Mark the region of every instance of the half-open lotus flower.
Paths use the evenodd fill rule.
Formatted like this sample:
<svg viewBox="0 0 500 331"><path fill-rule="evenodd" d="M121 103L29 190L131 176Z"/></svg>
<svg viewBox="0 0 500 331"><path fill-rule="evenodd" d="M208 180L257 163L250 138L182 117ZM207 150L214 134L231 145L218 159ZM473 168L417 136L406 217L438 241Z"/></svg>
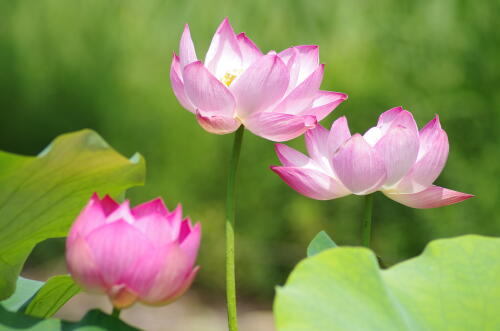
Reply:
<svg viewBox="0 0 500 331"><path fill-rule="evenodd" d="M285 141L297 137L307 130L316 126L317 122L326 116L348 97L345 94L320 90L325 65L319 63L319 51L317 46L310 45L291 47L279 53L272 51L264 55L254 43L243 33L236 35L227 18L219 26L212 40L204 62L198 60L187 24L180 40L179 56L174 54L171 67L170 77L174 93L183 107L195 114L200 125L210 133L225 134L236 130L242 124L255 134L264 138L275 141Z"/></svg>
<svg viewBox="0 0 500 331"><path fill-rule="evenodd" d="M183 219L180 205L171 212L166 208L162 200L158 199L142 204L130 209L128 200L120 205L107 195L101 200L95 193L73 224L68 237L66 257L69 270L75 281L88 291L106 293L116 308L125 308L137 301L152 305L160 305L168 303L176 299L188 289L197 273L198 267L193 268L197 254L201 236L201 228L199 223L193 226L189 218Z"/></svg>
<svg viewBox="0 0 500 331"><path fill-rule="evenodd" d="M351 194L364 195L380 190L388 197L404 205L415 208L434 208L460 202L473 196L433 185L445 165L449 149L447 134L442 128L437 116L419 131L411 113L398 106L385 112L379 118L377 126L370 129L363 135L357 134L351 135L346 118L342 117L334 122L330 132L320 125L306 133L306 145L309 157L285 145L276 144L277 155L284 166L271 167L287 184L300 193L311 198L321 200L334 199Z"/></svg>

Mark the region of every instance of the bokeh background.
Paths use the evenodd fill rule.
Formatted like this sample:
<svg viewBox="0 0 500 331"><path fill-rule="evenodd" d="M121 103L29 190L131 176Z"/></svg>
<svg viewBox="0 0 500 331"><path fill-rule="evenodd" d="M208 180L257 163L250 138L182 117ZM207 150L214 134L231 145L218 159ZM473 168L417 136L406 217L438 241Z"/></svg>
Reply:
<svg viewBox="0 0 500 331"><path fill-rule="evenodd" d="M322 88L347 93L350 98L321 123L327 127L338 116L347 115L352 131L363 132L375 123L381 111L401 105L412 111L420 127L438 113L451 143L449 161L437 183L460 191L475 194L475 198L454 206L428 210L411 210L379 195L375 198L373 248L390 265L419 254L430 240L470 233L500 236L499 176L500 86L500 35L498 27L500 4L497 0L432 0L410 1L386 0L350 1L314 0L184 1L162 0L0 0L0 149L23 154L37 154L58 134L85 128L95 129L122 154L131 155L138 150L147 159L147 181L146 186L130 190L127 195L136 203L159 196L164 197L171 208L181 201L186 212L203 224L204 234L199 264L203 266L193 290L202 297L196 304L217 306L223 313L224 259L224 201L226 177L232 137L208 134L200 128L191 114L180 107L171 90L168 75L172 52L178 50L178 42L184 23L189 22L199 57L203 58L215 30L222 19L228 15L236 32L245 31L264 52L301 44L319 44L322 62L327 64ZM362 197L353 196L331 201L313 201L294 192L268 169L277 162L272 143L247 133L244 142L238 180L237 230L238 288L243 304L270 310L275 285L282 284L293 267L304 256L307 245L317 232L324 229L341 245L359 245ZM52 240L39 245L30 258L28 268L49 276L54 263L61 263L62 240ZM303 149L303 138L297 138L290 145Z"/></svg>

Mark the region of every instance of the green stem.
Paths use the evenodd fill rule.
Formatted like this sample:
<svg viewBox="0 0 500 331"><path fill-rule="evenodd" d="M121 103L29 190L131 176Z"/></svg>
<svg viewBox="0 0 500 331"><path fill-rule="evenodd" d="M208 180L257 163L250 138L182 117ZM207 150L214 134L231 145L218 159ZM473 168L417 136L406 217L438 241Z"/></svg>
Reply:
<svg viewBox="0 0 500 331"><path fill-rule="evenodd" d="M111 315L112 316L118 319L119 319L120 313L121 313L121 309L120 309L113 307L113 309Z"/></svg>
<svg viewBox="0 0 500 331"><path fill-rule="evenodd" d="M362 223L362 242L363 246L368 247L370 247L371 236L372 226L372 221L373 199L373 194L370 194L365 196L365 203Z"/></svg>
<svg viewBox="0 0 500 331"><path fill-rule="evenodd" d="M226 210L226 289L227 303L228 321L229 331L238 331L237 318L235 272L235 241L234 237L235 217L235 183L238 164L244 130L244 126L241 126L235 133L234 138L233 149L229 169L227 185Z"/></svg>

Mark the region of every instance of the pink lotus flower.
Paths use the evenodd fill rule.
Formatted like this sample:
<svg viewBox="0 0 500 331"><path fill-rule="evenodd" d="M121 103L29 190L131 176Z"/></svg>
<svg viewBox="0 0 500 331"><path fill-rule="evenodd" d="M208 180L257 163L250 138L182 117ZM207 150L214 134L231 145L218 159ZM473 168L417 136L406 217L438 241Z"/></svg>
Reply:
<svg viewBox="0 0 500 331"><path fill-rule="evenodd" d="M160 198L129 209L129 200L119 205L107 195L101 201L95 193L73 225L68 236L66 258L69 270L75 281L88 291L106 293L116 308L125 308L137 301L152 305L161 305L171 302L183 294L190 286L199 268L193 268L197 254L201 235L201 228L199 223L193 226L189 218L182 219L182 211L180 205L170 213Z"/></svg>
<svg viewBox="0 0 500 331"><path fill-rule="evenodd" d="M379 118L377 126L370 129L363 135L350 133L346 118L342 117L334 122L330 131L320 126L306 133L306 144L309 157L285 145L276 144L277 155L284 166L271 167L287 184L300 193L311 198L321 200L334 199L351 194L364 195L380 190L388 197L404 205L415 208L434 208L460 202L473 196L471 195L432 185L441 172L446 162L449 148L447 134L442 128L437 116L419 131L411 113L398 106L385 112Z"/></svg>
<svg viewBox="0 0 500 331"><path fill-rule="evenodd" d="M244 33L236 35L227 18L222 21L213 38L204 62L198 60L187 24L180 42L179 56L174 54L171 67L170 76L174 93L183 107L195 114L200 125L210 133L225 134L235 131L242 124L255 134L264 138L275 141L284 141L297 137L307 130L316 126L317 122L325 117L343 101L347 98L346 94L319 90L324 72L324 65L319 63L319 55L318 46L298 46L289 48L279 53L272 51L265 55L257 47Z"/></svg>

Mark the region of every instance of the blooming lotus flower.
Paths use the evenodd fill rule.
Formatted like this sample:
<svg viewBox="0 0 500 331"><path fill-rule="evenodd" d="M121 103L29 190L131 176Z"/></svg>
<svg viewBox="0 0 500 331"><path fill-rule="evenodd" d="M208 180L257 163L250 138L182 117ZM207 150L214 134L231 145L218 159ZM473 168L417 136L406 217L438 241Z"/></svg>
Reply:
<svg viewBox="0 0 500 331"><path fill-rule="evenodd" d="M125 308L137 301L152 305L166 304L181 296L190 286L198 270L194 265L201 237L201 228L199 223L193 226L189 218L182 219L182 211L180 205L170 213L160 198L130 209L128 200L120 205L107 195L101 200L95 193L71 228L66 245L66 258L69 270L75 281L88 291L106 293L116 308Z"/></svg>
<svg viewBox="0 0 500 331"><path fill-rule="evenodd" d="M318 46L298 46L289 48L279 53L272 51L264 55L254 43L243 33L236 35L227 18L222 21L212 40L204 62L198 60L187 24L180 40L179 57L174 53L171 66L170 77L174 93L183 107L196 115L199 124L210 133L226 134L237 130L239 126L243 125L256 135L275 141L284 141L297 137L307 130L316 126L317 122L326 116L348 97L345 94L320 90L325 65L319 63L319 55Z"/></svg>
<svg viewBox="0 0 500 331"><path fill-rule="evenodd" d="M283 166L271 167L287 184L300 193L311 198L321 200L334 199L351 194L364 195L380 190L388 197L404 205L415 208L432 208L457 203L473 196L471 195L432 185L441 172L447 160L449 146L446 132L442 129L437 116L419 131L411 113L398 106L385 112L379 118L377 126L371 128L363 135L357 134L351 135L346 118L342 117L334 122L330 131L321 126L307 132L305 138L309 157L285 145L276 144L276 152Z"/></svg>

